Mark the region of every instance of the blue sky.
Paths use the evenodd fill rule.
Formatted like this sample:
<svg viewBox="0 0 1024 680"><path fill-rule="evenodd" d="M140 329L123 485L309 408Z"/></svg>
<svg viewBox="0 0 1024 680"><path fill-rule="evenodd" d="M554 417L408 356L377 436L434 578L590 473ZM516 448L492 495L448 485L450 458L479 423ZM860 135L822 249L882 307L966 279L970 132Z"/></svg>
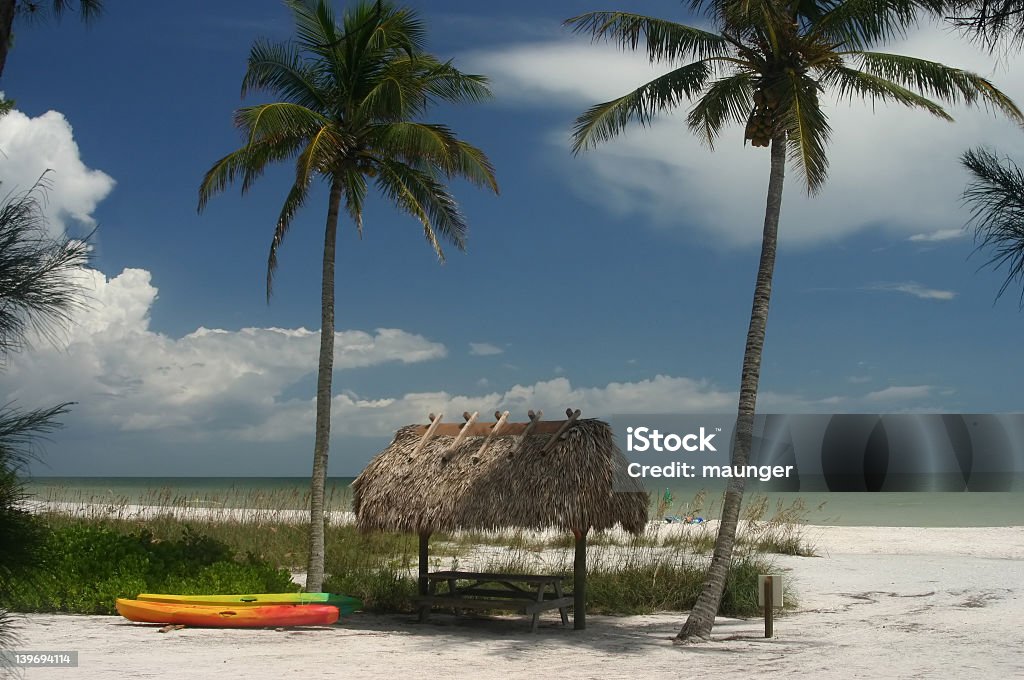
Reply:
<svg viewBox="0 0 1024 680"><path fill-rule="evenodd" d="M622 93L658 72L640 58L572 36L559 26L567 16L598 7L588 2L468 3L418 2L435 53L491 78L496 98L483 105L437 109L429 118L447 124L491 155L502 190L498 198L461 183L454 188L470 224L469 251L438 265L414 221L379 201L369 203L361 242L351 224L342 224L337 276L339 349L330 474L355 474L399 427L436 411L511 409L518 420L532 407L555 415L571 405L596 418L620 412L722 412L733 408L756 264L768 168L766 151L742 146L742 130L728 130L713 153L688 136L677 114L576 159L569 153L570 122L588 106ZM267 306L263 286L269 236L289 179L287 167L268 173L245 198L230 190L197 215L196 191L204 170L240 142L231 124L249 46L256 37L288 38L291 19L278 1L181 2L169 13L150 3L112 3L99 22L20 25L0 87L18 108L0 123L0 178L6 190L26 186L44 167L54 169L49 208L54 229L79 234L96 226L90 309L61 344L12 358L2 381L24 407L71 399L79 404L47 448L44 475L305 475L309 468L324 193L313 195L283 247L273 300ZM778 412L1020 411L1019 340L1023 319L1014 291L993 305L1001 276L979 268L958 196L967 178L956 159L968 147L985 143L1024 158L1021 132L988 113L954 108L955 125L889 107L829 102L834 132L829 186L808 200L794 169L787 176L774 295L761 382L761 409ZM926 26L888 49L979 70L1024 103L1024 76L1011 60L993 68L990 60L939 26ZM645 2L643 12L686 20L677 2Z"/></svg>

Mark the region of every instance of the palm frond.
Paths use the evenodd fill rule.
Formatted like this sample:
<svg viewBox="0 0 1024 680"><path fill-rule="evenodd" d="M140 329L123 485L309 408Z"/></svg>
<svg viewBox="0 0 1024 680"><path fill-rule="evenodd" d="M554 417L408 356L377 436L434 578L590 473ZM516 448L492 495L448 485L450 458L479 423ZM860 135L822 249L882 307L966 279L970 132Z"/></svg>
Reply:
<svg viewBox="0 0 1024 680"><path fill-rule="evenodd" d="M1001 112L1019 125L1024 125L1024 115L1012 100L985 78L977 74L931 61L900 55L872 52L861 52L854 55L862 60L861 70L916 90L949 103L973 105L980 101L988 109Z"/></svg>
<svg viewBox="0 0 1024 680"><path fill-rule="evenodd" d="M354 222L360 239L362 238L363 226L363 211L368 190L368 186L365 175L357 169L353 169L344 173L343 180L346 210Z"/></svg>
<svg viewBox="0 0 1024 680"><path fill-rule="evenodd" d="M497 193L498 189L494 168L487 156L478 148L458 139L447 126L409 121L402 121L379 126L373 133L373 147L412 166L417 166L422 163L435 167L449 177L462 177L479 186L487 186Z"/></svg>
<svg viewBox="0 0 1024 680"><path fill-rule="evenodd" d="M941 5L941 0L846 0L836 4L813 23L807 35L813 39L820 39L855 50L863 50L875 45L904 37L907 29L916 25L923 11L936 11Z"/></svg>
<svg viewBox="0 0 1024 680"><path fill-rule="evenodd" d="M821 83L828 87L834 87L840 97L845 97L852 101L855 96L876 101L899 103L909 107L923 109L935 116L948 121L954 120L940 105L927 98L882 77L841 65L832 65L822 70Z"/></svg>
<svg viewBox="0 0 1024 680"><path fill-rule="evenodd" d="M594 40L607 40L617 43L622 49L634 51L644 42L644 48L651 62L673 62L688 58L703 60L713 56L723 56L729 53L728 43L720 35L674 22L626 12L598 11L573 17L563 22L575 33L590 34Z"/></svg>
<svg viewBox="0 0 1024 680"><path fill-rule="evenodd" d="M328 103L318 82L318 74L313 66L304 61L294 45L286 43L271 43L265 40L259 40L252 45L248 61L247 70L242 82L241 93L242 97L255 90L267 91L282 95L285 100L313 110L322 112L328 109Z"/></svg>
<svg viewBox="0 0 1024 680"><path fill-rule="evenodd" d="M1001 159L988 149L979 148L970 150L962 155L961 162L975 177L963 193L964 202L971 208L971 217L968 226L974 228L977 250L990 250L990 258L985 264L995 269L1007 267L1007 275L996 296L1001 297L1015 281L1024 283L1024 172L1010 159ZM1024 310L1024 286L1018 303Z"/></svg>
<svg viewBox="0 0 1024 680"><path fill-rule="evenodd" d="M309 183L296 181L291 188L282 206L275 228L268 256L266 280L266 296L268 303L273 293L273 279L278 266L278 252L298 210L302 207L308 195Z"/></svg>
<svg viewBox="0 0 1024 680"><path fill-rule="evenodd" d="M9 402L0 407L0 468L10 472L20 472L31 462L38 459L38 447L41 440L62 427L58 419L68 413L72 404L68 402L47 408L25 411L15 407L13 403Z"/></svg>
<svg viewBox="0 0 1024 680"><path fill-rule="evenodd" d="M822 187L827 176L828 158L825 150L832 132L818 98L818 85L813 79L802 77L791 69L780 83L781 104L779 125L787 137L789 159L797 165L802 174L809 194L814 194Z"/></svg>
<svg viewBox="0 0 1024 680"><path fill-rule="evenodd" d="M274 102L255 106L242 108L235 112L235 124L247 137L247 146L259 143L269 143L274 144L296 139L313 137L321 130L332 125L332 121L320 112L289 102Z"/></svg>
<svg viewBox="0 0 1024 680"><path fill-rule="evenodd" d="M447 240L461 250L465 249L466 224L457 204L446 188L429 173L390 159L383 159L378 163L379 173L376 183L380 191L401 209L417 218L423 226L424 235L441 262L446 259L439 238Z"/></svg>
<svg viewBox="0 0 1024 680"><path fill-rule="evenodd" d="M253 143L230 153L216 161L206 173L199 187L199 197L197 210L201 213L214 195L223 191L238 178L242 178L242 194L246 193L253 183L266 169L271 163L289 159L301 152L307 140L298 137L275 143L265 141Z"/></svg>
<svg viewBox="0 0 1024 680"><path fill-rule="evenodd" d="M86 241L52 236L48 231L42 208L48 186L45 175L32 188L20 193L7 195L0 205L0 359L31 344L32 334L52 343L59 342L59 332L69 324L74 312L85 307L86 301L80 282L76 280L75 273L83 270L89 259L89 247Z"/></svg>
<svg viewBox="0 0 1024 680"><path fill-rule="evenodd" d="M1008 52L1018 51L1024 44L1024 2L1020 0L953 0L947 4L952 15L946 18L969 37L991 52L995 52L1002 46Z"/></svg>
<svg viewBox="0 0 1024 680"><path fill-rule="evenodd" d="M754 76L745 70L714 81L694 105L688 115L688 125L711 149L723 126L729 123L743 124L753 107L752 97Z"/></svg>
<svg viewBox="0 0 1024 680"><path fill-rule="evenodd" d="M418 62L425 71L422 76L423 87L429 99L434 102L445 102L456 103L469 102L473 103L485 101L493 95L488 86L488 80L485 76L477 74L467 74L454 67L451 61L441 63L429 56L419 58Z"/></svg>
<svg viewBox="0 0 1024 680"><path fill-rule="evenodd" d="M573 152L578 153L616 136L633 120L644 126L649 125L655 114L673 109L685 100L691 99L701 91L713 72L707 61L697 61L674 70L617 99L592 107L575 120L573 131Z"/></svg>
<svg viewBox="0 0 1024 680"><path fill-rule="evenodd" d="M78 0L73 4L77 6L80 16L84 22L90 22L94 20L102 13L104 8L102 0ZM71 0L52 0L52 13L54 17L59 19L65 12L72 9L72 4ZM25 4L38 6L39 2L34 2Z"/></svg>

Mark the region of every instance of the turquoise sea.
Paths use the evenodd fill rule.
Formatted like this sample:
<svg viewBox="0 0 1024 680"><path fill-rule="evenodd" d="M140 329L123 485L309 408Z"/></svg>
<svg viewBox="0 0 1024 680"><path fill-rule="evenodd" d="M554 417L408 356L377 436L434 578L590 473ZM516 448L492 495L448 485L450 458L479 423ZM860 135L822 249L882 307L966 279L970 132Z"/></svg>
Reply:
<svg viewBox="0 0 1024 680"><path fill-rule="evenodd" d="M806 509L805 520L809 524L851 526L1024 526L1024 491L1002 492L907 492L849 493L816 492L765 492L771 508L802 502ZM302 477L37 477L27 480L27 491L40 500L124 504L186 504L198 507L303 507L310 479ZM696 487L669 489L673 501L666 514L681 514L694 510L713 518L721 491L708 488L700 507L693 507L694 498L700 490ZM328 503L333 510L348 510L351 502L350 477L328 478ZM650 489L655 500L664 496L665 487ZM753 489L747 494L749 499L760 493Z"/></svg>

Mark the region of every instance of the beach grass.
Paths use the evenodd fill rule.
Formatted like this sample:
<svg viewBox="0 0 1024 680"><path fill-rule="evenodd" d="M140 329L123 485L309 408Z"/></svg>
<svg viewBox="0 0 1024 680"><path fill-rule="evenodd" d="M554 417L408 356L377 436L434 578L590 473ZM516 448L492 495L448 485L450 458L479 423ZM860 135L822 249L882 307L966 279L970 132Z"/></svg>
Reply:
<svg viewBox="0 0 1024 680"><path fill-rule="evenodd" d="M214 496L191 497L163 487L138 498L104 496L50 497L36 512L51 531L83 526L129 535L145 531L155 542L179 540L184 533L222 544L241 561L297 571L304 569L308 553L306 520L309 495L290 490L256 492L240 490ZM594 532L588 539L588 610L601 613L630 614L689 609L703 582L715 533L710 524L668 526L653 521L639 537L619 531ZM361 534L352 523L347 492L327 497L327 589L361 598L370 611L411 611L417 591L418 539L415 535L377 532ZM508 529L497 531L463 531L434 535L431 540L431 569L469 569L494 572L571 574L574 538L567 532ZM752 496L746 505L722 613L735 616L756 616L756 574L772 573L771 554L815 555L804 530L807 511L800 500L772 505L764 496ZM674 509L692 515L712 515L703 491ZM795 600L787 594L787 606Z"/></svg>

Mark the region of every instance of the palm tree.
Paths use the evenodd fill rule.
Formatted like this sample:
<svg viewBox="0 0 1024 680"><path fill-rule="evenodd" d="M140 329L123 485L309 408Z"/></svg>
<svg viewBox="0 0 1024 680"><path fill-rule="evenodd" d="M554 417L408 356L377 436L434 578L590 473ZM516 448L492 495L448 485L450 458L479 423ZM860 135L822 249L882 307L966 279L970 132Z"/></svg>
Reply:
<svg viewBox="0 0 1024 680"><path fill-rule="evenodd" d="M36 0L0 0L0 76L2 76L11 42L13 24L16 16L24 16L28 18L44 15L46 11L42 3ZM101 13L103 4L102 0L78 0L78 8L83 21L89 22ZM50 7L50 14L56 18L60 18L65 12L71 10L71 0L52 0Z"/></svg>
<svg viewBox="0 0 1024 680"><path fill-rule="evenodd" d="M493 169L483 151L458 139L448 127L418 121L433 102L477 102L489 96L485 77L466 74L424 52L424 27L413 11L384 2L359 2L346 12L339 27L328 2L288 1L295 23L295 39L279 45L259 40L252 46L241 92L263 90L278 96L280 101L239 109L234 121L245 137L245 146L215 162L200 186L200 212L212 196L240 176L243 194L271 162L295 159L295 178L278 217L271 242L267 271L267 297L271 294L278 249L308 195L313 178L321 177L329 188L322 268L322 319L316 402L316 424L311 499L311 528L307 591L322 588L324 548L323 496L327 466L334 343L334 296L336 232L342 201L349 219L361 234L363 207L371 182L394 206L418 219L429 245L443 262L442 239L464 250L466 224L443 180L460 177L498 192Z"/></svg>
<svg viewBox="0 0 1024 680"><path fill-rule="evenodd" d="M964 192L964 200L972 208L972 215L969 225L975 228L975 239L979 250L986 248L994 251L987 263L994 268L1006 265L1009 271L996 297L1000 297L1014 281L1024 282L1024 173L1010 158L1000 159L991 150L978 148L964 153L961 159L963 164L975 177ZM1024 287L1018 304L1024 310Z"/></svg>
<svg viewBox="0 0 1024 680"><path fill-rule="evenodd" d="M26 348L33 336L54 339L58 329L69 322L72 312L84 304L82 289L75 276L88 262L88 247L85 241L50 237L42 211L42 203L48 184L45 177L24 193L6 195L0 205L0 364L12 353ZM39 439L59 427L58 418L68 412L69 403L26 411L8 403L0 405L0 558L0 593L8 588L13 578L26 575L39 566L39 551L42 535L41 527L22 505L24 494L20 474L37 453ZM15 641L10 618L0 609L0 649L9 649Z"/></svg>
<svg viewBox="0 0 1024 680"><path fill-rule="evenodd" d="M826 148L832 131L819 97L828 89L843 97L860 97L918 108L947 121L952 118L936 101L973 104L980 101L1022 123L1024 117L1012 101L979 75L922 59L869 51L873 45L899 35L915 23L918 5L914 0L821 0L693 0L692 9L704 11L714 27L713 31L625 12L592 12L566 20L575 32L590 34L594 40L612 40L625 49L643 49L652 62L666 62L671 70L623 96L590 108L575 121L572 149L578 154L614 137L635 121L647 127L656 114L671 111L690 101L687 126L711 148L726 124L740 123L753 147L770 147L770 167L761 252L742 367L736 433L731 453L732 465L745 465L750 453L760 367L769 309L785 170L787 159L799 169L809 195L818 191L826 181L828 162ZM727 488L719 531L705 584L678 638L682 640L709 637L721 599L732 554L744 486L744 478L733 478Z"/></svg>

